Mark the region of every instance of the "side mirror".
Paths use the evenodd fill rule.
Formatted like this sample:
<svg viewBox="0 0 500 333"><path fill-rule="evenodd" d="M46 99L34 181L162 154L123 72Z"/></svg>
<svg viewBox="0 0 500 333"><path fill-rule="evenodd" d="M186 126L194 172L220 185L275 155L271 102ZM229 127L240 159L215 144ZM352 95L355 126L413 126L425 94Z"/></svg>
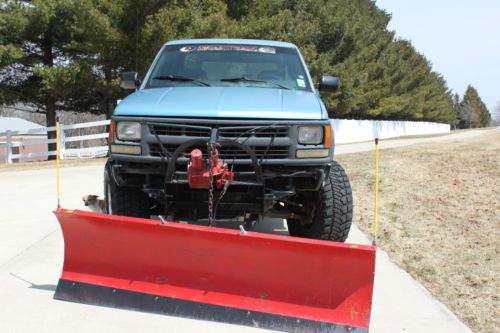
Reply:
<svg viewBox="0 0 500 333"><path fill-rule="evenodd" d="M122 89L131 90L135 90L139 87L141 82L138 78L138 76L137 72L122 72L122 76L120 85Z"/></svg>
<svg viewBox="0 0 500 333"><path fill-rule="evenodd" d="M331 76L327 75L323 75L320 80L319 87L318 85L318 90L321 92L336 92L340 86L340 81L338 77Z"/></svg>

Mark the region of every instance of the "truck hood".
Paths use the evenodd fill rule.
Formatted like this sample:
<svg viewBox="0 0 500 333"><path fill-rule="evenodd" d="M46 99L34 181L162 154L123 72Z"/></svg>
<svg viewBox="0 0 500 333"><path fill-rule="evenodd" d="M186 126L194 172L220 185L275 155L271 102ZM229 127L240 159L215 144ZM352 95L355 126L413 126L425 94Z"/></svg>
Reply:
<svg viewBox="0 0 500 333"><path fill-rule="evenodd" d="M115 111L116 116L190 117L227 118L291 119L301 119L314 120L327 119L326 112L319 98L315 93L306 91L251 87L193 87L175 87L142 89L130 95L119 103Z"/></svg>

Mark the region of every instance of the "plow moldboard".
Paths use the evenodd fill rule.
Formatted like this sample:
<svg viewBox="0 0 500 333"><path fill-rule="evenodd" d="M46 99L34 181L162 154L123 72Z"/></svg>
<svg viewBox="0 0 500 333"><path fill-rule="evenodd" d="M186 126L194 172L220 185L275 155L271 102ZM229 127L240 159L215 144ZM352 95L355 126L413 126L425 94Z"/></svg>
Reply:
<svg viewBox="0 0 500 333"><path fill-rule="evenodd" d="M63 271L54 298L63 300L200 319L225 322L286 331L315 332L368 332L375 266L375 247L305 239L283 236L249 232L243 236L239 231L170 222L162 225L161 221L59 209L55 213L62 227L65 244L65 254Z"/></svg>

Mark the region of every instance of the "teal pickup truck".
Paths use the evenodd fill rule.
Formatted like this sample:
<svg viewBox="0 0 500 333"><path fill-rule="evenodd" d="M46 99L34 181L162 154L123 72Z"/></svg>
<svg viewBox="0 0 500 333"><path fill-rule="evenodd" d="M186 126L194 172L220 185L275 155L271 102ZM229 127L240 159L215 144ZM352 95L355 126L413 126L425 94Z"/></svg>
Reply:
<svg viewBox="0 0 500 333"><path fill-rule="evenodd" d="M352 196L349 181L343 168L334 160L334 141L333 130L319 93L337 91L339 84L338 78L324 75L316 87L313 82L298 48L290 43L259 40L227 39L194 39L168 42L162 47L141 83L136 72L123 72L121 88L135 90L116 106L110 130L110 154L105 169L105 197L107 210L110 214L141 217L159 215L169 220L214 225L222 221L243 224L247 229L269 217L286 219L290 235L295 236L345 242L351 225L352 215Z"/></svg>

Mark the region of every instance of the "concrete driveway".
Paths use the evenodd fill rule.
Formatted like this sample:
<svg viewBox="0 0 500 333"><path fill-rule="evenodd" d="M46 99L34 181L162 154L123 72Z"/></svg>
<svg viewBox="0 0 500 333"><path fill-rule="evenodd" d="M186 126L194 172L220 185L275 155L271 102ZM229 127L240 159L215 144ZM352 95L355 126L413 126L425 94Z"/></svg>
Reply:
<svg viewBox="0 0 500 333"><path fill-rule="evenodd" d="M17 171L0 171L0 332L150 332L154 331L175 332L265 332L260 329L136 312L57 301L52 298L61 271L63 259L63 239L56 219L50 211L56 208L55 169L47 169ZM381 333L400 332L471 332L447 308L432 297L427 290L391 262L383 251L378 251L371 332ZM102 194L102 165L64 167L61 172L63 200L62 205L66 208L83 209L81 198L84 194ZM273 220L265 226L265 231L287 233L282 220ZM356 243L369 243L368 239L354 226L348 241ZM361 143L349 149L359 151L372 149L373 143ZM460 134L454 139L453 135L425 139L426 142L433 139L443 140L464 139ZM381 143L382 149L387 141L393 144L404 140L389 140ZM480 135L482 131L469 131L475 135ZM344 144L338 150L347 149Z"/></svg>

